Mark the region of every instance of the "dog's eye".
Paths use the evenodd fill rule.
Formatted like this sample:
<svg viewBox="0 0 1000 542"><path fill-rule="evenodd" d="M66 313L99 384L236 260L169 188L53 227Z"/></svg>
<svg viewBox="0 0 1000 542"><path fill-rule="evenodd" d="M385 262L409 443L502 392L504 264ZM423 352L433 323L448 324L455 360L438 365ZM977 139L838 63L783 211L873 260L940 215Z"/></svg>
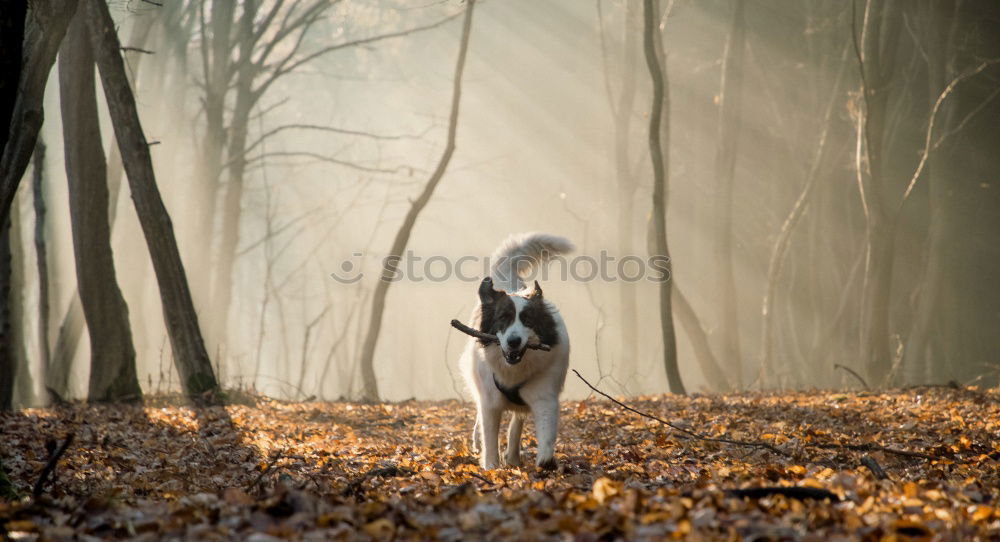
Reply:
<svg viewBox="0 0 1000 542"><path fill-rule="evenodd" d="M531 327L532 323L531 324L532 320L529 316L523 315L520 318L522 322L525 326Z"/></svg>

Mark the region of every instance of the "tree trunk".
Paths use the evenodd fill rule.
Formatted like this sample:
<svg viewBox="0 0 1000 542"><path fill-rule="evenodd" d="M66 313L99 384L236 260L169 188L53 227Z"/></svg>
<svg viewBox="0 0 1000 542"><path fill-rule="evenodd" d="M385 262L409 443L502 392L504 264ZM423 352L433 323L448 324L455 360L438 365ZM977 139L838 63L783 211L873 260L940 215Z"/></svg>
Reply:
<svg viewBox="0 0 1000 542"><path fill-rule="evenodd" d="M83 333L84 325L84 317L78 290L74 294L61 321L50 363L46 368L45 387L58 403L69 399L69 381L73 360Z"/></svg>
<svg viewBox="0 0 1000 542"><path fill-rule="evenodd" d="M227 156L229 160L227 179L222 208L223 219L217 263L215 267L211 293L213 310L218 313L209 328L210 345L215 346L225 342L228 328L236 255L239 238L246 159L246 148L250 113L255 100L252 87L255 73L254 65L247 60L239 63L235 86L236 94L234 108L230 123ZM252 56L253 42L253 18L256 11L248 1L240 18L240 59L248 59Z"/></svg>
<svg viewBox="0 0 1000 542"><path fill-rule="evenodd" d="M42 108L46 83L61 42L77 6L76 0L35 0L30 3L31 9L25 20L24 45L18 87L18 92L10 118L8 136L0 162L0 224L5 223L12 201L32 155L43 118ZM16 9L11 8L11 13L17 13Z"/></svg>
<svg viewBox="0 0 1000 542"><path fill-rule="evenodd" d="M646 62L652 81L653 93L649 127L649 144L653 170L652 220L655 240L656 256L666 258L666 267L668 271L672 268L667 241L667 166L664 156L664 149L669 149L669 118L665 118L665 109L669 112L669 98L666 74L661 68L661 55L665 66L666 54L658 55L656 22L659 18L658 9L654 9L654 0L644 0L643 44ZM672 277L666 276L659 283L660 316L663 345L663 360L670 391L679 394L686 394L678 368L676 342L671 303ZM666 141L661 142L661 127L664 131Z"/></svg>
<svg viewBox="0 0 1000 542"><path fill-rule="evenodd" d="M725 392L732 389L729 380L711 350L707 335L702 327L695 311L674 281L674 292L677 316L691 342L692 348L702 370L703 375L714 392Z"/></svg>
<svg viewBox="0 0 1000 542"><path fill-rule="evenodd" d="M17 363L11 327L11 273L12 267L10 241L10 217L9 213L0 228L0 412L12 410L15 379L17 371Z"/></svg>
<svg viewBox="0 0 1000 542"><path fill-rule="evenodd" d="M87 32L85 14L81 12L74 17L59 55L59 73L65 154L65 164L69 186L70 210L78 289L90 339L91 365L88 400L101 402L134 401L141 399L141 390L137 379L134 349L126 304L118 286L112 254L108 213L107 171L99 124L94 74L94 58Z"/></svg>
<svg viewBox="0 0 1000 542"><path fill-rule="evenodd" d="M743 63L745 45L744 0L737 0L734 4L730 32L726 43L722 61L717 132L718 147L716 152L715 171L717 185L716 204L716 265L718 276L718 306L721 313L718 341L720 357L730 374L734 377L737 387L742 387L742 367L739 334L739 311L733 265L733 187L742 117L741 109L742 97Z"/></svg>
<svg viewBox="0 0 1000 542"><path fill-rule="evenodd" d="M70 304L61 319L51 365L53 375L46 377L47 387L60 400L66 397L68 392L68 379L73 359L78 349L83 330L84 317L78 291L74 290ZM115 224L122 178L124 171L120 151L116 145L112 145L108 163L109 225L113 232ZM153 17L139 17L132 29L132 46L143 47L152 27ZM140 55L130 63L130 73L133 77L133 81L137 82L143 59L148 55ZM127 275L122 279L127 291L129 281L145 281L145 273L135 273L134 276Z"/></svg>
<svg viewBox="0 0 1000 542"><path fill-rule="evenodd" d="M435 189L445 172L456 147L456 137L461 90L462 76L468 47L475 0L468 0L463 23L460 46L453 83L453 90L446 147L435 169L421 193L412 203L397 233L385 261L382 274L374 290L370 320L360 359L363 386L362 399L366 401L379 401L377 381L374 369L374 356L391 279L395 274L400 259L407 246L413 228L420 213L429 201Z"/></svg>
<svg viewBox="0 0 1000 542"><path fill-rule="evenodd" d="M11 124L11 119L18 94L18 86L21 73L24 35L25 31L27 8L27 2L4 2L0 8L0 156L2 156L9 136L9 128Z"/></svg>
<svg viewBox="0 0 1000 542"><path fill-rule="evenodd" d="M11 287L9 296L10 310L10 328L11 346L16 369L13 399L15 404L22 408L35 406L37 397L34 388L34 383L26 350L25 312L24 299L25 261L26 262L22 231L23 227L20 207L16 198L10 212Z"/></svg>
<svg viewBox="0 0 1000 542"><path fill-rule="evenodd" d="M859 66L862 77L862 91L865 106L860 128L867 168L860 173L866 219L866 241L868 253L865 270L861 305L860 330L861 359L865 364L868 380L874 386L882 385L889 376L891 361L889 313L894 257L894 242L896 222L889 210L888 198L890 171L886 153L891 134L888 116L888 100L902 23L895 3L880 3L876 6L869 0L866 5L860 41ZM859 156L857 163L863 162Z"/></svg>
<svg viewBox="0 0 1000 542"><path fill-rule="evenodd" d="M638 185L631 171L629 147L632 117L637 85L637 63L639 51L636 35L641 23L639 10L627 3L623 6L626 11L624 30L624 62L622 76L622 87L615 111L614 126L615 148L615 170L618 187L619 204L618 209L618 247L621 257L634 254L635 193ZM621 363L619 374L623 382L636 382L638 378L638 325L637 290L635 282L623 280L619 276L619 291L621 342Z"/></svg>
<svg viewBox="0 0 1000 542"><path fill-rule="evenodd" d="M170 338L173 354L184 391L191 396L199 396L218 391L218 384L201 335L188 284L178 250L171 221L158 190L147 143L139 120L134 97L128 84L120 52L120 46L107 5L101 0L84 0L86 18L118 144L121 152L135 207L147 244L159 285L165 321Z"/></svg>
<svg viewBox="0 0 1000 542"><path fill-rule="evenodd" d="M50 364L49 322L49 279L47 253L47 246L45 236L45 224L46 206L44 198L44 169L46 146L42 140L38 138L33 158L33 167L32 186L35 224L34 225L34 242L36 257L36 265L38 280L38 316L36 329L39 343L39 364L43 373L42 382L47 381Z"/></svg>

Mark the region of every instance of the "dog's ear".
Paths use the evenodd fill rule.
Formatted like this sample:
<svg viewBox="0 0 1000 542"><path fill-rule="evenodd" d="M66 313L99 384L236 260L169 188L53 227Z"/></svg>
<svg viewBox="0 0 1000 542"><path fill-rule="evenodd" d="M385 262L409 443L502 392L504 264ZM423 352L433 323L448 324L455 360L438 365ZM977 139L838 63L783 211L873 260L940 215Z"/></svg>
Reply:
<svg viewBox="0 0 1000 542"><path fill-rule="evenodd" d="M484 305L492 303L502 296L507 295L503 290L499 291L494 289L492 280L488 275L481 283L478 290L478 294L481 302Z"/></svg>
<svg viewBox="0 0 1000 542"><path fill-rule="evenodd" d="M541 298L543 295L542 290L537 280L535 280L533 290L528 294L527 298Z"/></svg>

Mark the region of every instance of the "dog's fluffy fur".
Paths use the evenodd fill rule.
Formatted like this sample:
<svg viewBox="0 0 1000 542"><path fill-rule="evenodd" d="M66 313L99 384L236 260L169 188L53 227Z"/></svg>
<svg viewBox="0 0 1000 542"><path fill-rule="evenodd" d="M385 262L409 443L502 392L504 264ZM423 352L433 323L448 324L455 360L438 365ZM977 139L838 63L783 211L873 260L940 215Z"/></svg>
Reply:
<svg viewBox="0 0 1000 542"><path fill-rule="evenodd" d="M565 238L544 234L529 233L510 236L498 248L492 258L491 276L484 279L479 288L479 302L472 315L473 325L483 332L497 336L500 342L487 345L470 338L459 362L477 404L477 416L472 438L473 449L480 453L481 467L492 469L500 465L498 437L502 415L506 410L514 411L509 426L505 463L509 466L521 466L520 441L524 419L529 412L534 416L538 446L536 465L543 468L555 468L554 449L558 426L559 395L563 387L568 368L570 345L566 327L556 307L543 296L537 281L527 288L522 278L552 256L572 251L573 245ZM549 344L550 351L526 349L528 343Z"/></svg>

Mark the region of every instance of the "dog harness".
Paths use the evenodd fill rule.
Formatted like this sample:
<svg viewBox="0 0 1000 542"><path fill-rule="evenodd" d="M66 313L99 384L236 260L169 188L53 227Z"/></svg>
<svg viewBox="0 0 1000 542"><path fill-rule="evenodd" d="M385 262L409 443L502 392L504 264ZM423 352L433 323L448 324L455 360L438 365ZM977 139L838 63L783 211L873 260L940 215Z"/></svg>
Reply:
<svg viewBox="0 0 1000 542"><path fill-rule="evenodd" d="M496 378L494 373L493 380L496 388L505 396L507 400L514 404L521 406L526 406L526 403L520 395L520 390L523 385L523 383L513 387L506 387L500 384Z"/></svg>

